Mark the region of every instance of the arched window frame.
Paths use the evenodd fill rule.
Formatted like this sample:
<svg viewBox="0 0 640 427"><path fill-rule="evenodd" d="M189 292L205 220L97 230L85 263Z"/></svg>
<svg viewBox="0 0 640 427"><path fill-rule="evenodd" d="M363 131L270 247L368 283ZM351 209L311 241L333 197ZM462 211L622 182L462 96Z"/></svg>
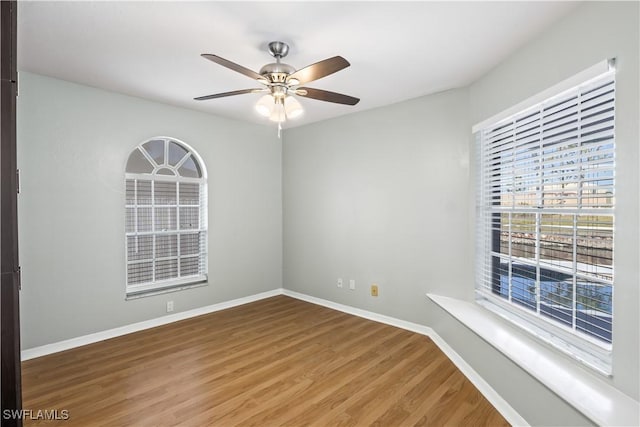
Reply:
<svg viewBox="0 0 640 427"><path fill-rule="evenodd" d="M148 139L137 146L129 155L125 169L125 224L126 288L127 298L142 296L192 287L206 285L208 272L207 251L208 244L207 203L207 178L205 165L198 153L186 143L174 138L161 136ZM160 141L164 147L160 151Z"/></svg>

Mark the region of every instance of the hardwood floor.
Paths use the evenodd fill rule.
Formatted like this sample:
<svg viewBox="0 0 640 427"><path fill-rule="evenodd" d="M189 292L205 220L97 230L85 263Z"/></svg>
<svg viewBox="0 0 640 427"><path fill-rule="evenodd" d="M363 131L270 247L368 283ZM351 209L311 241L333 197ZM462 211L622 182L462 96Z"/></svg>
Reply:
<svg viewBox="0 0 640 427"><path fill-rule="evenodd" d="M69 419L65 421L26 421L25 425L94 426L151 426L178 425L193 426L358 425L403 426L421 425L500 426L509 424L430 340L424 336L287 297L279 296L260 301L23 362L23 396L25 409L68 410Z"/></svg>

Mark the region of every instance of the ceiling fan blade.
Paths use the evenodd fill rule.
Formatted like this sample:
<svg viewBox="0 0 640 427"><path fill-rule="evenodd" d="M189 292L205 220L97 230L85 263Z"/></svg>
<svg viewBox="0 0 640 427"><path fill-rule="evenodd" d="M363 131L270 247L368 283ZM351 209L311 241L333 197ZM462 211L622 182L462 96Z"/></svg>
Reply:
<svg viewBox="0 0 640 427"><path fill-rule="evenodd" d="M350 66L350 64L347 60L340 56L336 56L313 64L299 70L288 76L287 81L293 84L304 84L327 76ZM291 81L296 79L297 83Z"/></svg>
<svg viewBox="0 0 640 427"><path fill-rule="evenodd" d="M264 88L264 89L261 88L257 89L249 89L239 90L222 93L215 94L193 98L199 101L212 99L231 96L252 93L268 92L268 89Z"/></svg>
<svg viewBox="0 0 640 427"><path fill-rule="evenodd" d="M261 75L247 68L233 62L212 54L201 54L201 56L209 60L232 70L245 75L261 82L268 83L267 79Z"/></svg>
<svg viewBox="0 0 640 427"><path fill-rule="evenodd" d="M349 105L356 105L361 99L342 94L323 90L305 87L297 88L296 93L297 95L318 100L335 103Z"/></svg>

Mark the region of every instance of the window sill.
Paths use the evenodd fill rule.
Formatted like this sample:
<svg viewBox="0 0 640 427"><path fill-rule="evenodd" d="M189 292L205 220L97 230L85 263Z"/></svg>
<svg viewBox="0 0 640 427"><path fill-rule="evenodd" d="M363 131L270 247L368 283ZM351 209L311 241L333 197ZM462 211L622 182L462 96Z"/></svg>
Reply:
<svg viewBox="0 0 640 427"><path fill-rule="evenodd" d="M206 279L200 281L169 286L163 288L159 288L137 291L128 291L126 295L125 300L130 300L153 296L163 294L175 292L194 288L206 286L208 285L208 281Z"/></svg>
<svg viewBox="0 0 640 427"><path fill-rule="evenodd" d="M517 306L512 306L507 302L479 291L476 295L476 303L526 332L543 343L552 347L597 373L608 377L612 377L612 353L611 346L605 346L588 336L577 337L553 324L545 324L544 320L531 316L529 312Z"/></svg>
<svg viewBox="0 0 640 427"><path fill-rule="evenodd" d="M596 376L588 373L562 356L529 338L516 332L501 319L473 303L448 297L431 294L426 294L430 299L456 319L514 362L596 424L601 425L640 425L640 406L638 402Z"/></svg>

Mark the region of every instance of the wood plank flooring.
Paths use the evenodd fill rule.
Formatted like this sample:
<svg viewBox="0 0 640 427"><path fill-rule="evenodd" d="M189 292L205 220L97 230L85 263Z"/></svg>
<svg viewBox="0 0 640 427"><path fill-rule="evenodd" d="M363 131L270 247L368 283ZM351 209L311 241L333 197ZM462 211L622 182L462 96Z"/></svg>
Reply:
<svg viewBox="0 0 640 427"><path fill-rule="evenodd" d="M509 424L446 357L428 337L287 297L279 296L260 301L23 362L23 400L25 409L68 409L69 419L65 421L26 420L25 425L92 426L297 426L301 425L334 426L374 425L381 426L501 426Z"/></svg>

